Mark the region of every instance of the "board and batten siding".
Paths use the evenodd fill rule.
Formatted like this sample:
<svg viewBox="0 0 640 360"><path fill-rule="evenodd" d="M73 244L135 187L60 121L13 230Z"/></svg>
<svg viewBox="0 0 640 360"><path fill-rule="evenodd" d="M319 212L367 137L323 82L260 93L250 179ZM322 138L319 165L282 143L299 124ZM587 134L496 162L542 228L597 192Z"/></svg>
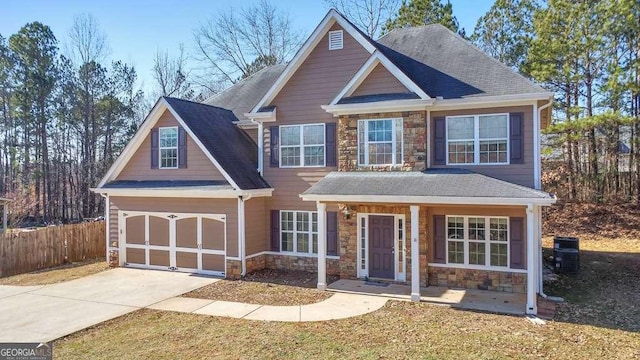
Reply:
<svg viewBox="0 0 640 360"><path fill-rule="evenodd" d="M358 87L351 96L359 96L379 94L406 93L410 92L402 83L381 64L378 64L374 69Z"/></svg>
<svg viewBox="0 0 640 360"><path fill-rule="evenodd" d="M199 147L191 137L187 134L187 168L179 169L151 169L151 133L149 132L141 146L136 151L115 180L134 180L138 181L145 180L226 180L220 172ZM170 111L166 109L154 127L154 129L162 127L179 126L179 124Z"/></svg>
<svg viewBox="0 0 640 360"><path fill-rule="evenodd" d="M534 187L533 136L533 106L517 106L513 107L507 107L459 110L437 111L430 112L430 124L431 134L428 140L430 148L431 168L440 168L453 167L465 169L506 181L529 187ZM471 115L494 114L497 113L524 113L524 162L520 164L490 165L435 165L435 151L433 141L433 131L435 124L435 118L440 117L463 115Z"/></svg>
<svg viewBox="0 0 640 360"><path fill-rule="evenodd" d="M265 198L253 198L245 202L245 252L247 256L269 250L269 238L264 235L267 230L267 220L265 206Z"/></svg>
<svg viewBox="0 0 640 360"><path fill-rule="evenodd" d="M321 40L271 103L277 109L276 122L269 125L276 126L299 124L322 123L332 122L336 124L338 120L321 108L332 100L366 61L370 55L354 38L344 31L344 48L339 50L329 50L327 33L323 34ZM264 177L275 189L272 197L267 202L267 209L315 210L316 206L313 202L304 202L298 196L331 171L336 171L338 167L308 168L281 168L269 166L270 152L270 145L269 126L264 126L264 157L265 161L264 172ZM330 30L343 30L336 23Z"/></svg>
<svg viewBox="0 0 640 360"><path fill-rule="evenodd" d="M426 216L427 220L427 262L434 262L434 215L455 216L474 216L489 217L493 216L500 217L514 217L524 219L522 232L525 237L527 233L526 226L526 207L489 206L471 206L439 205L427 206ZM523 253L523 260L526 269L526 246L524 246ZM445 229L446 231L446 222Z"/></svg>
<svg viewBox="0 0 640 360"><path fill-rule="evenodd" d="M238 220L237 199L210 199L188 198L159 198L137 197L109 197L111 205L110 210L109 227L110 243L118 242L118 210L154 212L167 212L217 214L225 214L227 227L227 256L235 257L238 256Z"/></svg>

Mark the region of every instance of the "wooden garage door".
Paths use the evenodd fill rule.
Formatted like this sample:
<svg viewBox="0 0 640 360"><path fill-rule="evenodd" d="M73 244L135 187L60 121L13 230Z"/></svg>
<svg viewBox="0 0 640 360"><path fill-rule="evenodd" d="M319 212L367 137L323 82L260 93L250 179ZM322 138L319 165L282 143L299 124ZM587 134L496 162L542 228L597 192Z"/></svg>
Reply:
<svg viewBox="0 0 640 360"><path fill-rule="evenodd" d="M224 275L226 260L226 219L224 214L199 214L154 212L120 211L119 216L120 237L121 250L124 255L123 261L126 266L217 275Z"/></svg>

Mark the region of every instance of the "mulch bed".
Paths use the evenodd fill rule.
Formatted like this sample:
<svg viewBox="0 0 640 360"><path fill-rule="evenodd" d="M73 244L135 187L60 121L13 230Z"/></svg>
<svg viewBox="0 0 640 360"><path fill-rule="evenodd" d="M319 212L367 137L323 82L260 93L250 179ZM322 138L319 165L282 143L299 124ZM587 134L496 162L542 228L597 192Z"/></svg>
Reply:
<svg viewBox="0 0 640 360"><path fill-rule="evenodd" d="M240 302L263 305L269 305L278 306L311 304L325 300L333 294L316 290L317 280L317 273L300 271L263 269L249 274L242 280L222 280L182 295L187 297L218 300ZM328 284L335 281L340 277L327 275Z"/></svg>

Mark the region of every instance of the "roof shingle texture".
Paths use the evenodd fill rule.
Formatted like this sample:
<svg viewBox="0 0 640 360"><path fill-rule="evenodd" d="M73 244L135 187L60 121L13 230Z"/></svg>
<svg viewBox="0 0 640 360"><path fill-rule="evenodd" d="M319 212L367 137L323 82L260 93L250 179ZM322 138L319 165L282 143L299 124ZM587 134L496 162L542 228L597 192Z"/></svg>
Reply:
<svg viewBox="0 0 640 360"><path fill-rule="evenodd" d="M257 170L257 146L246 133L237 127L233 122L238 120L231 111L214 106L168 97L164 98L196 136L214 158L242 190L270 188L269 184L260 176Z"/></svg>
<svg viewBox="0 0 640 360"><path fill-rule="evenodd" d="M324 195L367 195L400 196L451 197L509 198L526 199L549 199L554 198L550 194L483 175L460 169L432 169L422 172L332 172L310 188L303 194Z"/></svg>

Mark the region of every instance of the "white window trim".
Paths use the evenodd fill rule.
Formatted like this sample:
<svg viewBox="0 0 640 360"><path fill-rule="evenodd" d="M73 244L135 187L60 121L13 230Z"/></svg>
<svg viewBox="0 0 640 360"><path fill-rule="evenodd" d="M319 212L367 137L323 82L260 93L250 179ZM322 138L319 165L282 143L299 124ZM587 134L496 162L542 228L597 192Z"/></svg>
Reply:
<svg viewBox="0 0 640 360"><path fill-rule="evenodd" d="M307 255L313 255L317 256L317 251L315 254L313 251L313 233L314 235L312 224L313 220L313 214L317 215L317 211L284 210L280 210L280 214L279 219L280 223L279 240L279 249L281 254L296 255L302 254ZM282 247L282 236L283 232L282 227L282 215L287 212L293 213L293 227L294 225L293 234L293 251L284 251ZM305 232L297 230L297 217L298 213L307 213L309 218L309 230ZM297 247L297 233L304 233L308 234L308 244L309 252L298 252ZM319 236L318 232L314 232L318 237L319 242Z"/></svg>
<svg viewBox="0 0 640 360"><path fill-rule="evenodd" d="M466 215L447 215L445 218L446 244L446 255L444 264L439 265L443 267L450 267L481 270L502 271L508 270L510 271L519 269L511 269L510 252L510 228L509 217L503 216L488 216ZM490 219L505 219L507 222L507 242L491 241L489 233L490 229ZM505 243L507 246L507 266L491 266L490 257L491 253L490 248L493 243ZM481 218L485 219L485 229L486 239L483 241L469 240L468 236L469 226L469 218ZM469 264L469 241L476 242L483 242L485 245L485 265ZM464 226L464 239L449 239L448 234L448 220L453 217L463 218ZM464 257L464 263L449 263L449 241L463 241Z"/></svg>
<svg viewBox="0 0 640 360"><path fill-rule="evenodd" d="M158 130L158 169L179 169L179 131L178 126L171 126L169 127L159 127ZM161 147L161 138L162 138L161 134L163 130L168 130L171 129L175 129L176 133L176 146L166 147ZM176 163L175 167L166 167L162 166L162 150L169 150L174 148L176 151Z"/></svg>
<svg viewBox="0 0 640 360"><path fill-rule="evenodd" d="M406 281L407 265L407 244L406 239L407 229L406 214L382 213L357 213L357 277L362 278L368 277L369 269L369 229L368 218L370 215L383 216L393 216L395 233L394 240L394 265L395 281ZM400 220L402 223L403 228L401 235L399 231ZM363 238L361 231L363 227L365 229ZM363 259L362 249L365 251ZM364 268L362 265L364 261Z"/></svg>
<svg viewBox="0 0 640 360"><path fill-rule="evenodd" d="M329 50L338 50L343 49L344 45L344 34L343 30L332 30L334 31L329 31L328 36L328 42ZM340 34L340 43L333 47L332 38L334 34Z"/></svg>
<svg viewBox="0 0 640 360"><path fill-rule="evenodd" d="M401 166L404 162L404 123L403 118L380 118L376 119L363 119L359 120L356 128L357 136L357 148L358 166L370 166L374 167L395 166ZM369 121L379 121L381 120L392 120L392 148L393 154L392 159L392 163L388 164L369 164L369 143L368 139ZM395 123L396 121L400 121L402 126L402 132L403 136L400 140L400 148L401 152L400 157L400 163L397 162L397 137ZM361 141L359 128L361 123L364 123L365 128L364 131L364 157L365 163L360 162L361 149L360 148Z"/></svg>
<svg viewBox="0 0 640 360"><path fill-rule="evenodd" d="M279 147L279 168L319 168L326 167L326 157L327 153L326 142L326 123L314 123L312 124L288 125L284 125L280 126ZM304 165L304 151L305 147L315 147L318 146L322 146L324 149L324 157L322 165ZM324 140L323 144L304 145L304 127L309 126L319 126L321 125L323 129L323 136ZM282 128L292 128L296 127L300 128L300 145L282 145ZM297 147L300 148L300 158L299 165L282 165L282 161L283 147L288 148L293 148Z"/></svg>
<svg viewBox="0 0 640 360"><path fill-rule="evenodd" d="M477 165L483 166L486 165L510 165L510 118L508 113L493 113L491 114L459 115L451 116L446 116L445 128L446 136L445 134L446 142L446 165L458 166ZM480 161L480 148L479 125L479 118L482 116L506 116L507 120L507 135L506 137L507 145L506 162L482 163ZM461 118L466 118L469 117L474 117L474 139L463 139L449 140L448 125L450 119ZM449 160L449 143L452 142L474 141L474 163L451 163ZM481 141L490 141L503 140L506 138L485 138Z"/></svg>

